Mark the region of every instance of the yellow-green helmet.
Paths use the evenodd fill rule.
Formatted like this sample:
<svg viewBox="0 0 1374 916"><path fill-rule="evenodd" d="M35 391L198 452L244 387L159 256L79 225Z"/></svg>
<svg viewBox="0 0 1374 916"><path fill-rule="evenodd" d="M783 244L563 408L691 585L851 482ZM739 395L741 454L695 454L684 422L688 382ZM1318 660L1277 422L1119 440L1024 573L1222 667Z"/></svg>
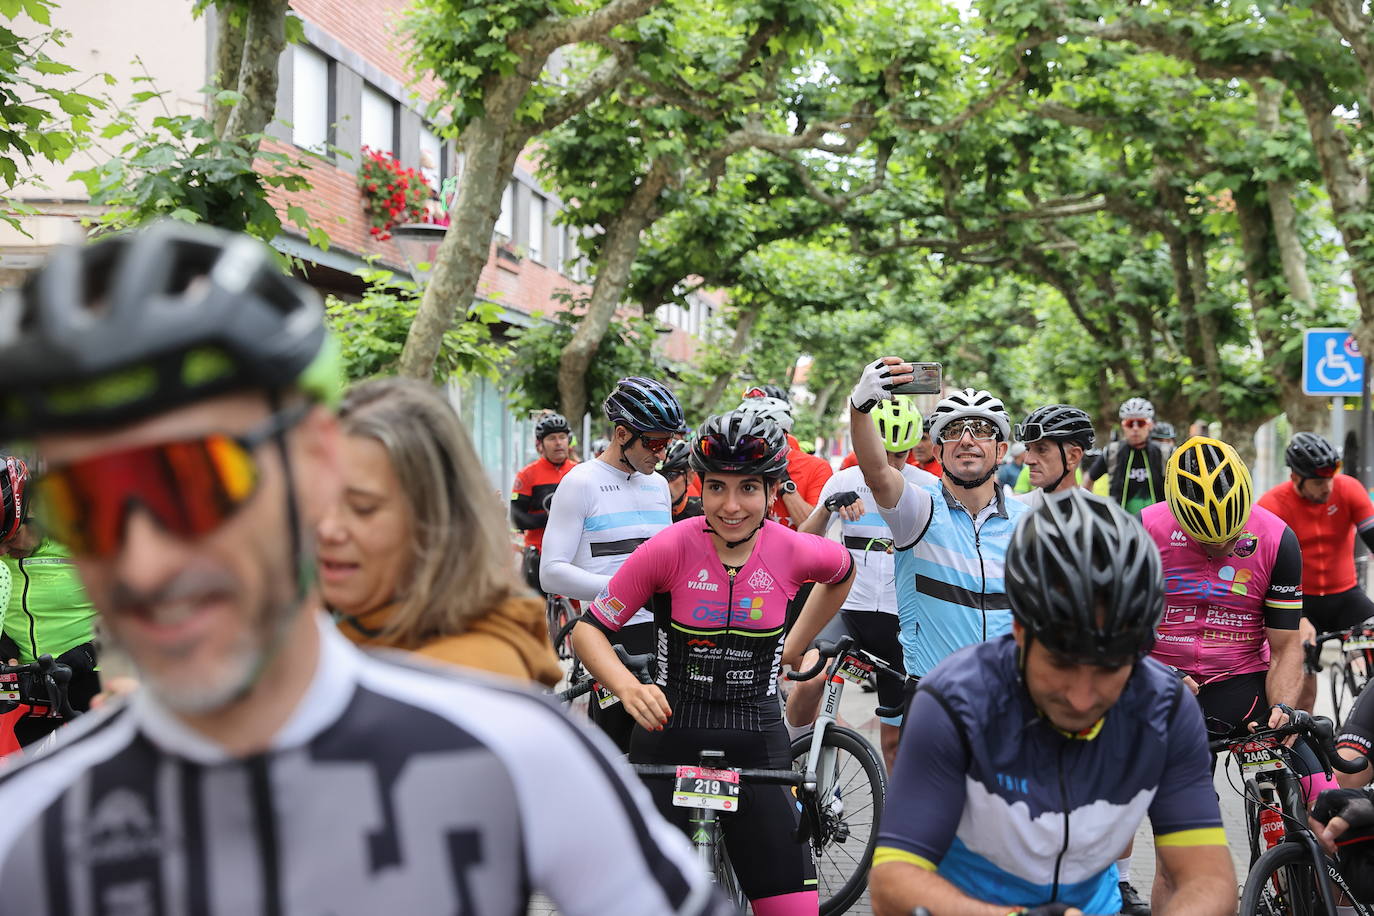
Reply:
<svg viewBox="0 0 1374 916"><path fill-rule="evenodd" d="M909 398L903 395L898 395L891 399L883 401L873 408L870 414L887 451L894 453L910 450L922 437L923 419L920 412Z"/></svg>
<svg viewBox="0 0 1374 916"><path fill-rule="evenodd" d="M1191 438L1172 453L1166 464L1165 481L1166 500L1180 528L1195 540L1206 544L1223 545L1241 533L1251 513L1253 485L1248 469L1233 447L1217 439L1199 436Z"/></svg>

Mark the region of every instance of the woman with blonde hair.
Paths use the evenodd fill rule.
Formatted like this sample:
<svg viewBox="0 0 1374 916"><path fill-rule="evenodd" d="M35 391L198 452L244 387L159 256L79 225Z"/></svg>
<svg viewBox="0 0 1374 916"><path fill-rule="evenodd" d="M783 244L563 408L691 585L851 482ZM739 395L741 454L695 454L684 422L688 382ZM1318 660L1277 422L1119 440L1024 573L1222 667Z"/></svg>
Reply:
<svg viewBox="0 0 1374 916"><path fill-rule="evenodd" d="M317 552L321 592L344 634L360 646L402 648L442 661L553 685L562 675L549 641L543 605L518 583L501 509L493 505L489 483L464 426L448 402L434 388L410 379L377 379L351 387L341 407L345 490L340 502L319 524Z"/></svg>

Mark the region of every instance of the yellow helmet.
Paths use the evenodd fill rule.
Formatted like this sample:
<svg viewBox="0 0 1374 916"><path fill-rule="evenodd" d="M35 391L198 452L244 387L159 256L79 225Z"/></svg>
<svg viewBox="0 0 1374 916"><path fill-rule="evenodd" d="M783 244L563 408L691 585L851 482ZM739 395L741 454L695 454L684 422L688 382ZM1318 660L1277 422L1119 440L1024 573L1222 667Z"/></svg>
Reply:
<svg viewBox="0 0 1374 916"><path fill-rule="evenodd" d="M1168 458L1165 476L1165 495L1170 508L1179 526L1196 541L1209 544L1223 545L1241 533L1251 513L1253 484L1249 470L1232 446L1214 438L1195 436L1183 443Z"/></svg>

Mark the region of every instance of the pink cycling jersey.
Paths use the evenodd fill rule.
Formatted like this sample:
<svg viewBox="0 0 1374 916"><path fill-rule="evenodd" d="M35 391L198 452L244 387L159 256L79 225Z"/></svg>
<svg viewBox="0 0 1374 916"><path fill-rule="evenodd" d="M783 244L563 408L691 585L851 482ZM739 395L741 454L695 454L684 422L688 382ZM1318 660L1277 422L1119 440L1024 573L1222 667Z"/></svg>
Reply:
<svg viewBox="0 0 1374 916"><path fill-rule="evenodd" d="M803 582L837 583L848 576L853 562L844 546L817 536L799 533L772 521L764 522L748 561L736 571L722 565L703 518L691 518L668 527L640 545L613 576L589 609L596 619L609 630L619 630L640 606L654 608L657 631L657 683L666 691L675 710L668 726L759 729L758 706L775 700L789 602Z"/></svg>
<svg viewBox="0 0 1374 916"><path fill-rule="evenodd" d="M1144 508L1140 519L1160 550L1164 569L1165 607L1151 655L1193 677L1199 684L1268 669L1270 656L1266 627L1295 629L1302 602L1300 579L1301 560L1295 537L1280 518L1261 507L1255 507L1238 542L1229 556L1213 558L1179 527L1166 502ZM1290 570L1296 558L1298 574Z"/></svg>

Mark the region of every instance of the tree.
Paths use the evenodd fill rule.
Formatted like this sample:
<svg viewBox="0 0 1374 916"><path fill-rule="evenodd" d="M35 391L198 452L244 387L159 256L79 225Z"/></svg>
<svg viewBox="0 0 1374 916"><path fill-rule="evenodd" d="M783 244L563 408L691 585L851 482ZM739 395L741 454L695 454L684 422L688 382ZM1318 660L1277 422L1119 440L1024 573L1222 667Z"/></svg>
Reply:
<svg viewBox="0 0 1374 916"><path fill-rule="evenodd" d="M61 47L66 34L50 27L52 0L8 0L0 5L0 193L0 219L20 229L16 213L29 212L29 208L8 196L20 185L31 180L23 174L36 157L54 163L64 162L82 143L89 130L91 117L102 105L98 99L75 88L63 88L54 78L73 74L73 68L49 56L48 47ZM37 31L28 35L15 30L21 13Z"/></svg>
<svg viewBox="0 0 1374 916"><path fill-rule="evenodd" d="M609 0L599 4L574 0L498 0L458 5L448 0L419 0L408 17L406 32L411 41L411 63L416 72L431 72L444 87L443 96L430 107L431 121L446 113L451 117L449 132L458 136L465 158L449 227L435 257L434 267L401 357L401 374L422 378L428 376L444 335L458 313L471 305L487 255L503 192L519 153L535 137L573 116L621 80L634 50L611 41L611 32L655 7L662 0ZM566 48L563 70L555 76L548 67L554 52Z"/></svg>

